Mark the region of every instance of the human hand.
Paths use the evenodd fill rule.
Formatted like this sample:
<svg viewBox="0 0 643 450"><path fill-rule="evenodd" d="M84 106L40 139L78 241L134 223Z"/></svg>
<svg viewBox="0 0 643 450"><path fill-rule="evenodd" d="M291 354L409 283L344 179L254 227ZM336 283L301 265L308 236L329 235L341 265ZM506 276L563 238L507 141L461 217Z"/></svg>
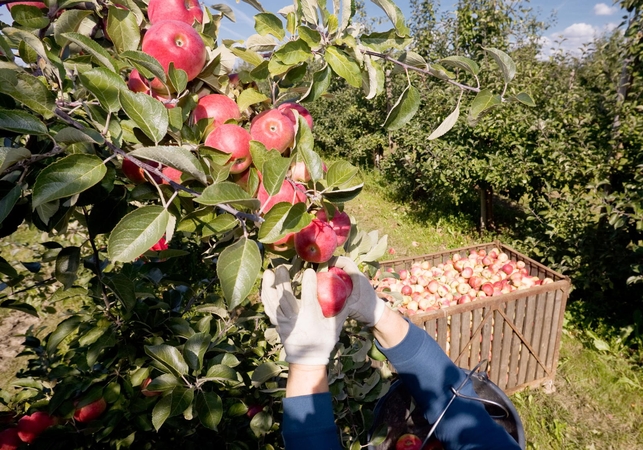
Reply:
<svg viewBox="0 0 643 450"><path fill-rule="evenodd" d="M352 259L340 256L330 265L343 269L351 278L353 285L352 293L347 300L345 308L349 310L350 317L371 327L375 326L382 316L386 307L385 302L377 296L371 284L364 274L359 269Z"/></svg>
<svg viewBox="0 0 643 450"><path fill-rule="evenodd" d="M317 300L317 278L314 270L308 268L303 274L301 294L301 300L297 299L293 294L289 271L285 266L278 266L274 272L266 270L263 277L261 297L266 313L277 330L286 353L286 362L305 365L328 365L329 356L338 340L344 322L348 315L348 308L344 308L338 315L328 318L324 317L320 306Z"/></svg>

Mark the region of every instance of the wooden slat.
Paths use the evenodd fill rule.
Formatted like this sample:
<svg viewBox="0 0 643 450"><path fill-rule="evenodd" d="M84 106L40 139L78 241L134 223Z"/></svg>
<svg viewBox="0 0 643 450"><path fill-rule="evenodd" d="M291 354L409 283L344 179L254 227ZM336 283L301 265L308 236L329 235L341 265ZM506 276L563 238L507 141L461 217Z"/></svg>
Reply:
<svg viewBox="0 0 643 450"><path fill-rule="evenodd" d="M470 351L471 347L470 343L471 337L473 331L472 312L466 311L461 314L460 343L460 353L459 366L465 368L472 369L470 358Z"/></svg>
<svg viewBox="0 0 643 450"><path fill-rule="evenodd" d="M547 357L550 338L553 327L552 319L554 307L555 292L550 292L541 295L543 296L545 301L544 308L544 319L542 325L542 331L539 349L538 352L539 357L546 367L544 367L540 364L536 371L536 379L542 378L548 373L550 368L547 364Z"/></svg>
<svg viewBox="0 0 643 450"><path fill-rule="evenodd" d="M509 374L508 389L518 385L518 371L519 363L521 360L521 350L523 346L522 339L515 333L513 332L511 348L511 359L509 363ZM523 326L526 309L526 298L525 297L518 299L515 303L516 309L514 321L514 324L518 330L523 330Z"/></svg>
<svg viewBox="0 0 643 450"><path fill-rule="evenodd" d="M454 314L451 318L450 351L449 355L454 362L460 354L460 332L461 314Z"/></svg>
<svg viewBox="0 0 643 450"><path fill-rule="evenodd" d="M481 346L481 333L472 334L471 348L470 353L470 368L475 367L481 360L480 348ZM472 312L472 320L473 324L472 329L472 333L476 331L482 321L483 309L477 309Z"/></svg>
<svg viewBox="0 0 643 450"><path fill-rule="evenodd" d="M499 381L498 386L503 390L506 388L509 381L509 371L511 356L511 348L513 340L514 332L507 319L513 322L515 314L515 306L516 302L514 301L506 304L505 313L505 321L503 325L502 343L501 352L501 372L499 375Z"/></svg>
<svg viewBox="0 0 643 450"><path fill-rule="evenodd" d="M437 320L437 341L441 348L447 353L447 317L441 318Z"/></svg>
<svg viewBox="0 0 643 450"><path fill-rule="evenodd" d="M544 305L545 307L546 294L539 294L536 299L536 306L533 333L529 341L534 352L539 352L545 312ZM536 358L541 356L536 353L532 353L532 357L530 357L527 372L527 380L532 380L536 379L536 374L539 364Z"/></svg>
<svg viewBox="0 0 643 450"><path fill-rule="evenodd" d="M485 309L484 314L483 320L484 324L482 328L481 356L481 360L488 360L489 364L492 362L489 359L489 354L491 346L491 335L493 311L492 309ZM485 322L485 318L487 319Z"/></svg>
<svg viewBox="0 0 643 450"><path fill-rule="evenodd" d="M555 370L555 366L557 363L554 358L556 351L556 345L560 340L562 329L558 329L557 325L559 321L559 316L565 312L561 310L561 302L562 292L558 291L553 293L553 310L551 322L552 322L552 329L549 337L549 341L547 355L545 360L548 367L550 367L552 374Z"/></svg>
<svg viewBox="0 0 643 450"><path fill-rule="evenodd" d="M534 317L535 313L536 299L535 295L527 298L525 315L523 325L523 335L526 340L530 341L533 334ZM523 384L528 380L527 375L528 362L533 358L529 349L526 345L522 345L518 377L518 384Z"/></svg>
<svg viewBox="0 0 643 450"><path fill-rule="evenodd" d="M493 338L491 344L491 360L490 377L493 382L498 385L501 375L501 361L502 335L503 337L504 320L498 309L494 313L494 317L492 333Z"/></svg>

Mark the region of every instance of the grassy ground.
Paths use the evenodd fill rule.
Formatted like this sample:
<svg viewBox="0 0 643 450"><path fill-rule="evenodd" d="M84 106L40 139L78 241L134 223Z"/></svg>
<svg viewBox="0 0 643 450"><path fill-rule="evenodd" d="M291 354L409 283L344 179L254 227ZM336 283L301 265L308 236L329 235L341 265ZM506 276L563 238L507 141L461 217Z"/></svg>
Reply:
<svg viewBox="0 0 643 450"><path fill-rule="evenodd" d="M528 449L539 450L551 449L624 450L643 449L643 373L617 352L603 352L584 346L579 338L581 330L565 329L562 342L554 393L547 393L542 389L526 390L512 396L525 428ZM389 247L396 249L394 255L387 254L387 258L414 256L494 240L494 235L481 236L476 233L474 224L463 215L420 215L418 205L396 203L389 200L386 189L374 175L368 175L365 189L360 197L347 205L348 212L356 217L365 230L379 229L382 234L389 234Z"/></svg>

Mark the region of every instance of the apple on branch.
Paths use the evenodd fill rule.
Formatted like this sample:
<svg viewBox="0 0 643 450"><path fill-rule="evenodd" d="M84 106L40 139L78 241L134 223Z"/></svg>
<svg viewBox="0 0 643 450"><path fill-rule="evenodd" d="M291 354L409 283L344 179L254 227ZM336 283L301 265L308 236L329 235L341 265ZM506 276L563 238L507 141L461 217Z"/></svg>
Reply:
<svg viewBox="0 0 643 450"><path fill-rule="evenodd" d="M320 209L316 214L316 217L321 220L330 224L337 237L337 245L339 246L343 245L350 235L351 227L351 223L350 218L346 212L335 210L333 217L329 220L325 211Z"/></svg>
<svg viewBox="0 0 643 450"><path fill-rule="evenodd" d="M201 120L206 119L213 119L212 123L205 131L206 136L210 134L214 129L230 120L241 121L241 114L239 108L236 102L227 96L220 94L210 94L204 96L199 99L195 108L192 113L192 120L195 125Z"/></svg>
<svg viewBox="0 0 643 450"><path fill-rule="evenodd" d="M24 442L30 444L44 431L56 423L56 420L48 414L42 411L37 411L30 415L26 415L20 418L17 425L17 429L18 437Z"/></svg>
<svg viewBox="0 0 643 450"><path fill-rule="evenodd" d="M339 276L332 272L317 272L317 298L324 316L328 318L336 316L343 308L350 293L347 285Z"/></svg>
<svg viewBox="0 0 643 450"><path fill-rule="evenodd" d="M203 23L203 11L197 0L149 0L147 12L150 23L153 24L165 20L175 20L180 21L192 26L195 21L199 23Z"/></svg>
<svg viewBox="0 0 643 450"><path fill-rule="evenodd" d="M22 443L18 435L18 432L16 428L9 428L0 432L0 450L17 450Z"/></svg>
<svg viewBox="0 0 643 450"><path fill-rule="evenodd" d="M95 420L100 417L107 408L107 404L104 398L102 397L90 403L80 407L77 407L75 411L73 416L75 421L82 423L86 423Z"/></svg>
<svg viewBox="0 0 643 450"><path fill-rule="evenodd" d="M337 247L337 237L331 226L327 223L315 217L311 223L295 234L295 249L299 257L305 261L316 263L320 263L328 261L333 255Z"/></svg>
<svg viewBox="0 0 643 450"><path fill-rule="evenodd" d="M295 129L293 124L290 119L277 109L264 111L253 118L250 127L250 132L252 139L261 142L268 150L275 149L281 153L292 147L294 143L295 133Z"/></svg>
<svg viewBox="0 0 643 450"><path fill-rule="evenodd" d="M230 155L229 161L233 162L230 168L230 174L238 174L244 172L249 167L252 162L252 158L250 152L250 145L251 135L242 127L235 124L223 124L216 127L207 137L204 143L207 146L214 148Z"/></svg>
<svg viewBox="0 0 643 450"><path fill-rule="evenodd" d="M287 202L293 204L301 202L306 202L307 198L304 188L288 180L284 180L279 192L272 196L269 195L262 182L260 184L257 193L257 199L260 201L262 213L267 213L275 204L282 202Z"/></svg>
<svg viewBox="0 0 643 450"><path fill-rule="evenodd" d="M313 120L312 116L308 110L300 104L293 102L285 102L278 105L277 109L290 120L294 124L292 125L297 125L296 117L293 111L297 111L306 121L312 131L313 126Z"/></svg>
<svg viewBox="0 0 643 450"><path fill-rule="evenodd" d="M157 59L167 74L169 70L170 63L174 63L175 68L183 70L187 73L188 82L198 76L205 64L207 55L205 45L199 33L187 23L176 20L163 20L152 25L145 34L142 41L142 51ZM153 90L165 92L165 88L160 80L154 79L150 84Z"/></svg>

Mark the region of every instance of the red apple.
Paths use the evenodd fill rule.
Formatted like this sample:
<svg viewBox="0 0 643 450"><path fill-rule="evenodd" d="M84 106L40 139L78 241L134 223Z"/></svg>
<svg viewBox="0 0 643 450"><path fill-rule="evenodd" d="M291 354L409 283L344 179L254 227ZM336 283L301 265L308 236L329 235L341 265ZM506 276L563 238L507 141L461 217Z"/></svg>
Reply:
<svg viewBox="0 0 643 450"><path fill-rule="evenodd" d="M300 258L307 262L320 263L328 261L332 257L337 245L337 236L329 224L320 220L315 217L310 224L295 234L295 249Z"/></svg>
<svg viewBox="0 0 643 450"><path fill-rule="evenodd" d="M149 397L157 396L162 394L162 392L158 391L151 391L147 389L147 386L152 382L152 378L151 377L147 377L141 384L141 392L144 396Z"/></svg>
<svg viewBox="0 0 643 450"><path fill-rule="evenodd" d="M419 437L414 434L408 433L399 437L396 443L395 450L421 450L422 442Z"/></svg>
<svg viewBox="0 0 643 450"><path fill-rule="evenodd" d="M404 285L401 290L400 292L404 295L411 295L413 292L413 290L411 286L409 285Z"/></svg>
<svg viewBox="0 0 643 450"><path fill-rule="evenodd" d="M189 25L177 20L165 20L156 23L149 28L142 39L142 51L157 59L167 74L172 61L176 69L182 69L187 73L188 81L194 79L201 71L205 64L207 55L205 45L199 33ZM164 92L165 88L159 79L154 79L151 83L152 90Z"/></svg>
<svg viewBox="0 0 643 450"><path fill-rule="evenodd" d="M203 11L200 6L198 0L150 0L148 4L148 15L149 21L153 24L165 20L175 20L180 21L192 26L195 21L202 24L203 18Z"/></svg>
<svg viewBox="0 0 643 450"><path fill-rule="evenodd" d="M133 183L138 184L142 183L146 181L145 172L142 168L136 165L135 163L128 159L124 159L121 168L125 176L133 182ZM158 169L162 169L162 165L160 163L149 161L142 161L147 164ZM151 175L157 183L162 183L163 179L155 175Z"/></svg>
<svg viewBox="0 0 643 450"><path fill-rule="evenodd" d="M127 84L129 89L134 92L140 92L147 93L150 91L149 82L134 68L129 75Z"/></svg>
<svg viewBox="0 0 643 450"><path fill-rule="evenodd" d="M346 285L348 290L348 295L350 295L353 289L353 283L351 278L343 269L334 266L329 268L329 272L333 273L342 279Z"/></svg>
<svg viewBox="0 0 643 450"><path fill-rule="evenodd" d="M149 249L151 251L160 251L167 250L169 247L164 236L158 242Z"/></svg>
<svg viewBox="0 0 643 450"><path fill-rule="evenodd" d="M252 162L252 158L250 152L250 144L251 136L243 127L233 124L223 124L216 127L207 137L204 145L214 148L231 155L229 161L233 162L230 168L230 174L237 174L246 170Z"/></svg>
<svg viewBox="0 0 643 450"><path fill-rule="evenodd" d="M83 406L76 409L73 416L77 422L84 423L92 421L100 417L107 408L107 403L102 397L97 400L93 402Z"/></svg>
<svg viewBox="0 0 643 450"><path fill-rule="evenodd" d="M249 407L248 406L248 411L246 413L247 417L251 419L257 414L262 411L263 411L263 406L259 405L253 405Z"/></svg>
<svg viewBox="0 0 643 450"><path fill-rule="evenodd" d="M268 150L275 149L281 153L294 145L295 130L291 121L277 109L263 111L251 121L250 132L252 139L261 142Z"/></svg>
<svg viewBox="0 0 643 450"><path fill-rule="evenodd" d="M282 202L288 202L292 204L301 202L305 202L307 198L304 190L297 185L285 179L279 192L271 197L266 190L262 182L260 183L257 194L257 198L261 204L261 209L263 213L267 213L275 204Z"/></svg>
<svg viewBox="0 0 643 450"><path fill-rule="evenodd" d="M18 435L18 432L16 428L9 428L0 432L0 450L17 450L22 443Z"/></svg>
<svg viewBox="0 0 643 450"><path fill-rule="evenodd" d="M320 210L316 213L316 217L323 221L328 222L331 226L335 232L337 236L337 242L338 246L343 245L348 238L350 234L351 228L351 223L350 218L346 212L339 212L337 209L332 219L328 220L326 214L324 210Z"/></svg>
<svg viewBox="0 0 643 450"><path fill-rule="evenodd" d="M348 287L340 277L331 272L319 272L317 275L317 298L322 310L322 314L327 318L336 316L343 308L349 295Z"/></svg>
<svg viewBox="0 0 643 450"><path fill-rule="evenodd" d="M213 118L213 123L205 131L207 136L213 129L232 119L236 121L241 121L241 115L237 103L227 96L220 94L211 94L203 96L199 99L197 105L192 113L192 119L195 125L202 119Z"/></svg>
<svg viewBox="0 0 643 450"><path fill-rule="evenodd" d="M293 124L293 125L297 125L296 119L293 111L297 111L307 122L312 131L313 125L313 120L312 116L308 110L300 104L293 102L286 102L278 105L277 109L283 113Z"/></svg>
<svg viewBox="0 0 643 450"><path fill-rule="evenodd" d="M17 425L17 433L19 438L24 442L30 444L46 429L55 424L55 419L45 412L37 411L30 415L26 415L20 418Z"/></svg>
<svg viewBox="0 0 643 450"><path fill-rule="evenodd" d="M295 233L288 233L285 237L271 244L266 244L267 248L273 252L282 253L287 252L294 248L294 241Z"/></svg>
<svg viewBox="0 0 643 450"><path fill-rule="evenodd" d="M311 180L310 174L304 162L302 161L297 161L291 165L291 178L295 181L306 183Z"/></svg>
<svg viewBox="0 0 643 450"><path fill-rule="evenodd" d="M179 184L181 183L181 177L183 173L177 169L168 166L164 166L161 171L162 173L173 181ZM161 184L168 184L170 183L163 179Z"/></svg>

